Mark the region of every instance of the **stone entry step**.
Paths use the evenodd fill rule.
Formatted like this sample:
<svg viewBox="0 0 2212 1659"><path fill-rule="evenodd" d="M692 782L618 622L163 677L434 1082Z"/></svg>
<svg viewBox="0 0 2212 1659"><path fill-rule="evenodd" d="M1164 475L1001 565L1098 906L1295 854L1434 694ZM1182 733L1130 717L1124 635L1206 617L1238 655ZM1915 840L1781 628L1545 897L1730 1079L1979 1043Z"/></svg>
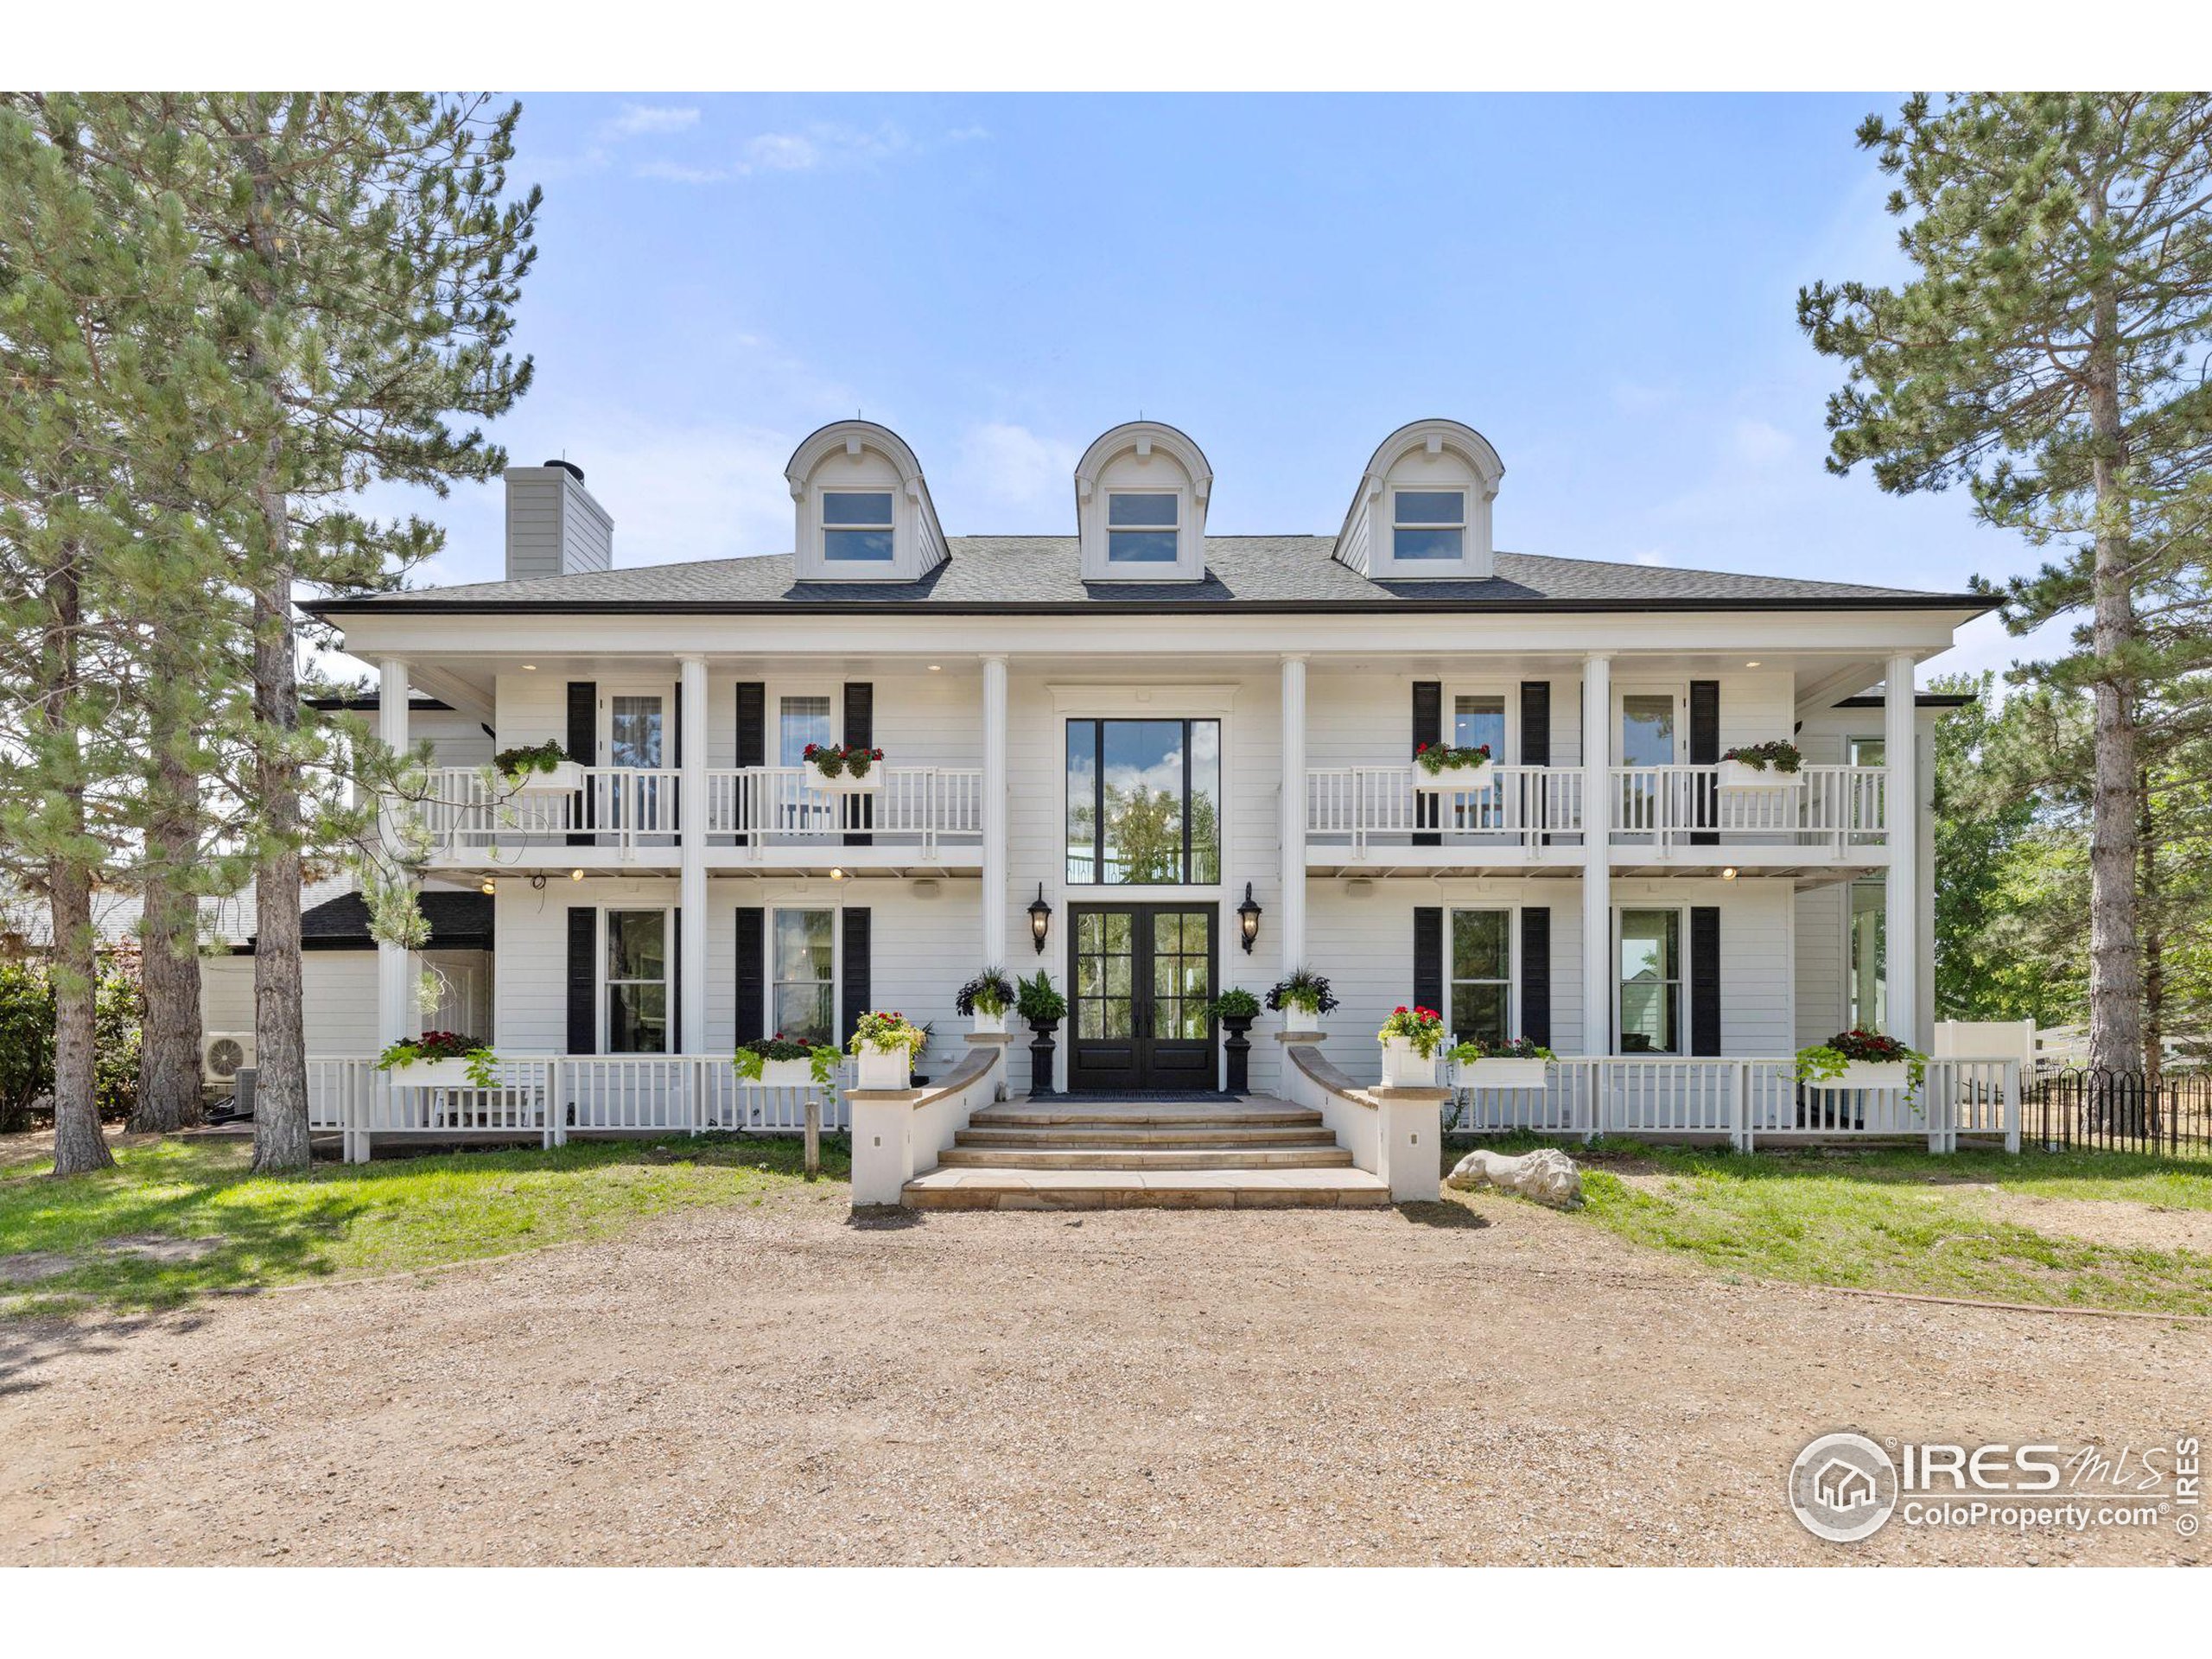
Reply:
<svg viewBox="0 0 2212 1659"><path fill-rule="evenodd" d="M1134 1127L1053 1126L976 1127L956 1131L956 1145L1044 1147L1224 1147L1249 1146L1255 1148L1336 1144L1325 1126L1252 1128L1220 1126Z"/></svg>
<svg viewBox="0 0 2212 1659"><path fill-rule="evenodd" d="M1230 1105L1209 1103L1179 1105L1142 1103L1074 1105L1060 1101L1051 1103L1020 1102L985 1108L971 1115L970 1125L978 1128L1011 1127L1141 1128L1315 1128L1322 1122L1320 1112L1277 1101Z"/></svg>
<svg viewBox="0 0 2212 1659"><path fill-rule="evenodd" d="M1351 1168L1222 1169L1164 1172L1085 1169L1052 1171L991 1167L942 1166L908 1183L902 1196L907 1207L926 1210L1053 1210L1121 1208L1386 1208L1390 1204L1387 1185L1373 1174Z"/></svg>
<svg viewBox="0 0 2212 1659"><path fill-rule="evenodd" d="M1249 1147L1151 1147L957 1146L939 1154L941 1167L996 1167L1029 1170L1092 1168L1115 1170L1273 1169L1295 1167L1351 1167L1351 1154L1332 1142L1307 1146Z"/></svg>

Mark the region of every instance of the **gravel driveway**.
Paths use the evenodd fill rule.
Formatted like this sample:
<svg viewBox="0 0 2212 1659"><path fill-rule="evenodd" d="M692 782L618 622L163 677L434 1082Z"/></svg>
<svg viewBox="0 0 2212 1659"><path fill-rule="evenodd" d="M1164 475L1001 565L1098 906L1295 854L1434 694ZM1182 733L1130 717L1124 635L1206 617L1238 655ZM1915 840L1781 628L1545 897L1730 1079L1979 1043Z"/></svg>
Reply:
<svg viewBox="0 0 2212 1659"><path fill-rule="evenodd" d="M619 1240L418 1278L217 1300L160 1319L85 1327L0 1326L0 1558L22 1562L614 1563L2177 1561L2200 1554L2171 1533L1928 1535L1893 1523L1864 1546L1827 1547L1802 1532L1782 1504L1783 1471L1810 1436L1844 1425L1910 1439L2150 1442L2212 1426L2212 1326L1987 1312L1725 1283L1498 1194L1403 1211L955 1213L855 1225L836 1185L753 1207L671 1217Z"/></svg>

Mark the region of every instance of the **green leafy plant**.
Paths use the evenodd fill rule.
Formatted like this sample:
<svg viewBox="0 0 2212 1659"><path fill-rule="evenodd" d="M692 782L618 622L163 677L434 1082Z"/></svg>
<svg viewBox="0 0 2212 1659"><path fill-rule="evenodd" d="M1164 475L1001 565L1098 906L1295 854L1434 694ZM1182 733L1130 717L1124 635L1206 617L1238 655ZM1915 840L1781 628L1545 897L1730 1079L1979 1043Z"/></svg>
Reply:
<svg viewBox="0 0 2212 1659"><path fill-rule="evenodd" d="M834 1045L811 1045L801 1040L786 1039L779 1033L739 1046L733 1054L733 1064L741 1078L757 1084L764 1074L765 1065L770 1062L809 1061L814 1083L823 1085L833 1084L842 1052Z"/></svg>
<svg viewBox="0 0 2212 1659"><path fill-rule="evenodd" d="M1440 1012L1430 1008L1400 1005L1393 1010L1378 1032L1378 1040L1402 1039L1410 1043L1417 1054L1424 1059L1433 1057L1442 1045L1447 1034Z"/></svg>
<svg viewBox="0 0 2212 1659"><path fill-rule="evenodd" d="M867 776L874 765L884 759L881 749L858 745L847 746L809 744L803 752L803 760L812 766L825 778L833 778L844 774L858 779Z"/></svg>
<svg viewBox="0 0 2212 1659"><path fill-rule="evenodd" d="M1831 1038L1827 1042L1802 1049L1796 1053L1796 1077L1801 1084L1816 1084L1842 1077L1851 1062L1905 1064L1910 1085L1916 1090L1924 1080L1928 1057L1892 1037L1855 1028Z"/></svg>
<svg viewBox="0 0 2212 1659"><path fill-rule="evenodd" d="M16 1132L30 1128L32 1106L52 1089L54 1005L51 985L41 965L29 961L0 961L0 1132Z"/></svg>
<svg viewBox="0 0 2212 1659"><path fill-rule="evenodd" d="M1491 760L1491 750L1488 745L1463 746L1424 743L1415 746L1414 762L1433 777L1446 772L1478 768Z"/></svg>
<svg viewBox="0 0 2212 1659"><path fill-rule="evenodd" d="M1033 978L1020 981L1016 1001L1017 1011L1022 1020L1033 1025L1055 1023L1066 1017L1067 1007L1065 999L1052 985L1047 973L1040 969Z"/></svg>
<svg viewBox="0 0 2212 1659"><path fill-rule="evenodd" d="M569 757L564 746L556 741L549 741L540 745L505 748L494 755L492 766L508 779L518 780L532 773L550 773Z"/></svg>
<svg viewBox="0 0 2212 1659"><path fill-rule="evenodd" d="M1239 988L1231 988L1209 1005L1207 1012L1215 1020L1246 1020L1256 1018L1262 1010L1262 1006L1257 997L1248 990Z"/></svg>
<svg viewBox="0 0 2212 1659"><path fill-rule="evenodd" d="M849 1046L852 1053L856 1056L870 1046L880 1052L903 1048L909 1052L910 1059L923 1049L928 1039L928 1030L907 1021L902 1013L871 1011L861 1015Z"/></svg>
<svg viewBox="0 0 2212 1659"><path fill-rule="evenodd" d="M1286 977L1269 988L1265 998L1266 1008L1275 1013L1293 1009L1311 1015L1326 1015L1340 1006L1326 978L1303 966L1294 969Z"/></svg>
<svg viewBox="0 0 2212 1659"><path fill-rule="evenodd" d="M981 1014L987 1017L996 1018L1014 1004L1018 995L1016 986L1001 967L988 967L962 986L956 997L956 1011L965 1017Z"/></svg>
<svg viewBox="0 0 2212 1659"><path fill-rule="evenodd" d="M1447 1052L1446 1058L1453 1064L1467 1064L1486 1059L1537 1059L1553 1062L1557 1057L1553 1051L1525 1037L1518 1037L1493 1043L1478 1037L1459 1043Z"/></svg>
<svg viewBox="0 0 2212 1659"><path fill-rule="evenodd" d="M1770 766L1778 772L1793 775L1801 769L1803 763L1802 753L1796 745L1786 740L1778 740L1731 748L1722 754L1721 760L1738 761L1757 771L1764 771Z"/></svg>

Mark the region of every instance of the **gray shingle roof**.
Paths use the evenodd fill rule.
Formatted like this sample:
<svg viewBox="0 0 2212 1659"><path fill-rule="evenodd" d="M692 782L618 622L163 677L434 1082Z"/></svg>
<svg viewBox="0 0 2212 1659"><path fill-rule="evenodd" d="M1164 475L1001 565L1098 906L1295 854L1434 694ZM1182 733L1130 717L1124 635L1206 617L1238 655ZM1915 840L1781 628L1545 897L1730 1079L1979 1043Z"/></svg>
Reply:
<svg viewBox="0 0 2212 1659"><path fill-rule="evenodd" d="M1925 607L1989 608L1990 602L1974 595L1499 552L1491 581L1372 582L1333 558L1330 536L1208 537L1205 579L1195 583L1085 583L1080 576L1077 539L1069 536L976 536L949 538L952 556L922 580L909 583L804 583L793 581L791 555L630 568L558 577L467 585L324 602L309 607L320 613L497 608L543 612L639 609L744 612L773 608L878 609L919 607L951 613L1078 609L1171 612L1218 605L1261 609L1454 610L1735 609Z"/></svg>

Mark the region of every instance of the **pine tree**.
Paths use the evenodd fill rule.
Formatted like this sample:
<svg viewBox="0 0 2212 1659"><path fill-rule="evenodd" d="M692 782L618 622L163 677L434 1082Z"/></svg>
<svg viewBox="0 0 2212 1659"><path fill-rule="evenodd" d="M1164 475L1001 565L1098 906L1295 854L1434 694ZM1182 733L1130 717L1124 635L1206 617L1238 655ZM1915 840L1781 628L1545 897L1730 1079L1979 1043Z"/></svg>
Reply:
<svg viewBox="0 0 2212 1659"><path fill-rule="evenodd" d="M2023 632L2055 616L2087 614L2069 653L2038 673L2050 687L2087 690L2094 703L2089 854L2092 1063L2133 1070L2142 1056L2144 994L2139 868L2145 793L2139 740L2146 697L2212 662L2212 640L2202 632L2145 626L2146 618L2192 607L2203 590L2212 397L2199 368L2212 340L2212 99L2195 94L1977 94L1908 100L1895 123L1869 116L1858 138L1901 183L1888 201L1916 276L1900 287L1817 283L1800 293L1799 317L1817 350L1844 360L1849 378L1828 402L1832 471L1868 461L1881 488L1900 493L1965 485L1982 520L2062 550L2041 571L2000 588L2007 626Z"/></svg>

